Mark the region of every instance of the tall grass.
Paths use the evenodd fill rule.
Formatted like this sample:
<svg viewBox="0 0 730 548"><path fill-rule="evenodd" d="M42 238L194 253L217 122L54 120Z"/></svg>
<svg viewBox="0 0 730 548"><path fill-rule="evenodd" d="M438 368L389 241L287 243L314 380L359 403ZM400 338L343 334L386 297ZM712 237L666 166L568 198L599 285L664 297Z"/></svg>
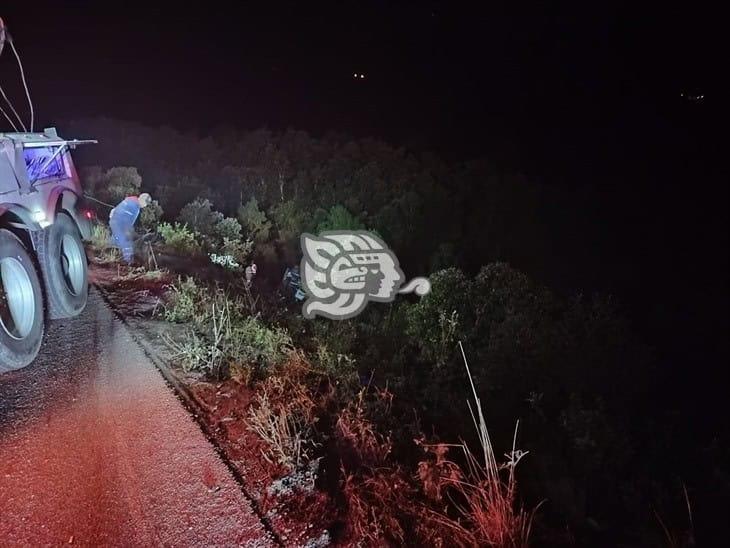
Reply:
<svg viewBox="0 0 730 548"><path fill-rule="evenodd" d="M685 503L687 509L688 523L686 527L682 528L669 528L656 510L652 510L663 532L666 544L670 548L687 548L696 546L692 507L685 484L682 485Z"/></svg>
<svg viewBox="0 0 730 548"><path fill-rule="evenodd" d="M91 229L90 241L93 248L95 257L102 263L117 262L121 259L121 255L118 249L112 245L112 238L110 230L107 225L100 223L94 223Z"/></svg>
<svg viewBox="0 0 730 548"><path fill-rule="evenodd" d="M528 546L534 514L537 508L530 513L517 505L517 482L515 474L518 463L529 453L516 448L516 444L519 420L515 428L511 452L505 454L506 460L501 463L497 461L484 416L481 401L477 395L463 346L459 341L459 346L470 383L474 402L467 401L481 448L481 454L476 456L464 442L452 446L461 450L464 456L466 465L442 480L457 491L457 507L466 522L467 527L474 536L479 545L517 548Z"/></svg>
<svg viewBox="0 0 730 548"><path fill-rule="evenodd" d="M267 325L257 317L246 316L243 303L240 299L232 298L225 291L212 291L196 284L192 277L173 285L166 304L164 316L167 321L189 324L185 339L180 342L168 336L162 337L174 352L174 357L186 371L199 371L219 378L231 367L247 367L253 372L266 373L271 368L282 363L288 356L292 348L291 338L285 329Z"/></svg>
<svg viewBox="0 0 730 548"><path fill-rule="evenodd" d="M183 255L195 255L200 253L201 247L199 242L200 238L200 234L195 231L190 229L187 225L178 223L173 224L165 223L160 223L157 227L157 231L163 239L165 246L173 252Z"/></svg>
<svg viewBox="0 0 730 548"><path fill-rule="evenodd" d="M315 405L304 387L274 375L264 382L256 397L256 403L249 408L247 419L249 429L258 435L267 445L268 449L262 451L262 455L269 463L277 463L292 471L298 470L309 462L317 445L313 440L312 426L315 421L311 414Z"/></svg>
<svg viewBox="0 0 730 548"><path fill-rule="evenodd" d="M215 377L220 377L222 367L227 357L224 344L230 336L230 311L227 305L217 307L214 301L211 307L211 320L208 332L200 335L193 330L189 330L186 337L182 342L178 342L168 335L163 335L163 339L174 352L173 357L182 367L185 372L200 371Z"/></svg>

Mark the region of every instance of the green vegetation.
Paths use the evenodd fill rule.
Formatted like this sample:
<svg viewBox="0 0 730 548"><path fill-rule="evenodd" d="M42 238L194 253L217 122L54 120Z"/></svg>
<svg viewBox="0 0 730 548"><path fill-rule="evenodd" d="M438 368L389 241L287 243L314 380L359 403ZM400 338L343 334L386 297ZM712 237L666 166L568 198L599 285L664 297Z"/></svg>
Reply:
<svg viewBox="0 0 730 548"><path fill-rule="evenodd" d="M171 286L164 309L164 317L167 321L188 324L190 327L181 341L167 339L176 352L181 364L186 371L199 371L218 377L224 376L233 367L245 367L253 374L263 374L282 363L292 348L292 341L286 330L275 326L267 326L259 318L251 316L244 300L230 296L225 292L200 285L191 276Z"/></svg>
<svg viewBox="0 0 730 548"><path fill-rule="evenodd" d="M111 245L112 235L108 226L101 223L96 223L92 225L90 241L95 250L96 257L101 263L114 262L121 260L121 254L117 248Z"/></svg>
<svg viewBox="0 0 730 548"><path fill-rule="evenodd" d="M246 230L248 236L258 242L262 242L268 240L271 228L271 224L267 219L266 214L260 210L257 200L254 196L247 202L239 207L237 214L242 227Z"/></svg>
<svg viewBox="0 0 730 548"><path fill-rule="evenodd" d="M199 306L204 299L206 294L205 290L198 285L194 278L188 276L183 280L179 279L177 284L171 286L164 312L164 317L167 321L179 323L184 322L191 322L198 316L200 311Z"/></svg>
<svg viewBox="0 0 730 548"><path fill-rule="evenodd" d="M178 223L172 224L162 222L157 227L157 231L163 239L165 245L173 251L182 254L196 254L200 252L200 244L198 243L199 235L195 232L191 230L185 225Z"/></svg>
<svg viewBox="0 0 730 548"><path fill-rule="evenodd" d="M163 215L163 210L158 201L159 200L152 200L152 202L146 207L141 210L138 223L143 230L151 231L155 231Z"/></svg>
<svg viewBox="0 0 730 548"><path fill-rule="evenodd" d="M461 545L524 546L533 516L522 510L549 501L534 517L535 536L557 544L653 544L660 532L645 512L655 504L668 503L676 472L663 458L678 448L667 414L650 412L647 394L652 394L659 375L648 350L634 340L614 300L604 296L568 297L543 286L546 249L539 205L547 199L526 178L480 161L450 163L371 140L348 141L336 136L317 139L297 131L233 133L203 141L173 132L164 139L124 123L111 127L114 155L101 162L137 162L145 183L174 224L163 222L156 227L166 247L179 254L214 253L258 262L261 285L245 293L228 272L218 288L210 279L182 279L169 290L163 317L185 325L185 335L170 342L183 369L217 380L233 377L255 393L251 407L239 411L265 445L265 458L293 472L323 458L326 484L345 501L335 518L344 524L343 540L358 538L373 545L435 545L446 537ZM378 232L397 254L408 276L429 275L433 290L423 298L403 296L390 304L371 304L361 315L348 321L303 320L295 304L284 305L271 287L299 257L298 240L301 232L365 228ZM92 185L113 180L113 189L140 187L130 168L115 171L98 168L87 173ZM514 443L516 419L520 419L520 445L531 451L520 467L519 493L514 469L521 456ZM79 132L104 137L104 125ZM469 408L464 388L472 385L475 391ZM469 359L467 375L459 342Z"/></svg>
<svg viewBox="0 0 730 548"><path fill-rule="evenodd" d="M92 227L90 240L93 246L97 248L102 249L110 245L111 241L111 234L110 230L107 225L99 223L95 223Z"/></svg>

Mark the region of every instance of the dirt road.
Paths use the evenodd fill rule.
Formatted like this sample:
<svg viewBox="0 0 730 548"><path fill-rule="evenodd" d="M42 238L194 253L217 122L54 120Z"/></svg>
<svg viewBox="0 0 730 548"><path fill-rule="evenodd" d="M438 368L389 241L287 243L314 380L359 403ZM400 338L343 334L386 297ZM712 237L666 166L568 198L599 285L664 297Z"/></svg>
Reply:
<svg viewBox="0 0 730 548"><path fill-rule="evenodd" d="M97 294L92 291L87 309L78 319L51 323L40 357L26 369L0 376L0 543L4 545L57 545L62 544L136 546L266 546L272 543L241 490L206 438L129 334Z"/></svg>

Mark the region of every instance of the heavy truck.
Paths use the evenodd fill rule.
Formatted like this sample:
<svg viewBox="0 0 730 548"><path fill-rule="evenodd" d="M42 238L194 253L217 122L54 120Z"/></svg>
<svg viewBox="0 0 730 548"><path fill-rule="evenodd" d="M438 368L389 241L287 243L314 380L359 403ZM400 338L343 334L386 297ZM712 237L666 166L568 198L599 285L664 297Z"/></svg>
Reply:
<svg viewBox="0 0 730 548"><path fill-rule="evenodd" d="M91 236L90 211L83 208L83 193L70 151L79 145L97 141L66 140L60 137L55 128L48 128L41 132L34 132L34 109L20 56L4 21L0 17L0 56L10 49L17 62L29 107L30 119L28 127L0 84L0 113L13 131L0 134L0 374L27 366L36 358L42 343L47 320L70 318L81 313L86 305L88 293L87 260L83 240Z"/></svg>
<svg viewBox="0 0 730 548"><path fill-rule="evenodd" d="M40 133L0 133L0 373L24 367L30 364L38 354L44 334L46 321L74 317L82 312L87 302L88 288L87 259L83 240L89 239L91 230L90 211L85 208L82 189L70 152L77 145L97 142L61 139L54 128L49 128Z"/></svg>

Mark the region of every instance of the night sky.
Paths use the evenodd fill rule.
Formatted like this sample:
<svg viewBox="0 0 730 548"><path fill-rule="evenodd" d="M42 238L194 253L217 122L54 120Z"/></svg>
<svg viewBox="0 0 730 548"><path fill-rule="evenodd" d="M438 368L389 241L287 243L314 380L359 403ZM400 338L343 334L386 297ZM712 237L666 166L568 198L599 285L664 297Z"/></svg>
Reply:
<svg viewBox="0 0 730 548"><path fill-rule="evenodd" d="M28 71L41 121L52 121L61 117L99 114L202 130L222 123L253 127L298 127L315 132L334 129L439 147L460 156L487 155L544 174L542 163L575 165L576 151L597 150L580 161L581 168L604 157L597 151L697 120L718 98L712 91L719 39L706 24L710 17L697 9L672 12L602 11L551 15L543 8L525 8L515 15L496 10L479 12L447 2L409 2L265 3L235 9L232 3L204 3L194 9L137 7L78 2L14 2L1 11L16 38ZM706 90L705 104L691 112L679 94L697 88ZM9 54L3 61L3 85L15 84Z"/></svg>
<svg viewBox="0 0 730 548"><path fill-rule="evenodd" d="M204 132L221 125L303 129L318 135L328 130L381 138L409 147L434 150L451 161L486 156L498 166L523 172L548 192L555 187L591 197L552 212L546 220L560 236L554 240L556 263L564 264L564 271L545 282L571 289L614 291L627 307L640 332L678 363L713 362L708 371L719 377L727 339L727 170L720 167L720 141L715 127L725 95L721 90L720 33L711 22L719 18L695 3L684 3L682 9L592 8L551 13L543 6L524 6L512 13L474 8L451 2L312 2L232 4L207 1L188 8L98 2L13 2L0 9L16 40L28 74L40 126L95 114ZM0 62L1 82L22 105L16 69L7 51ZM681 95L704 94L702 101L691 101Z"/></svg>

